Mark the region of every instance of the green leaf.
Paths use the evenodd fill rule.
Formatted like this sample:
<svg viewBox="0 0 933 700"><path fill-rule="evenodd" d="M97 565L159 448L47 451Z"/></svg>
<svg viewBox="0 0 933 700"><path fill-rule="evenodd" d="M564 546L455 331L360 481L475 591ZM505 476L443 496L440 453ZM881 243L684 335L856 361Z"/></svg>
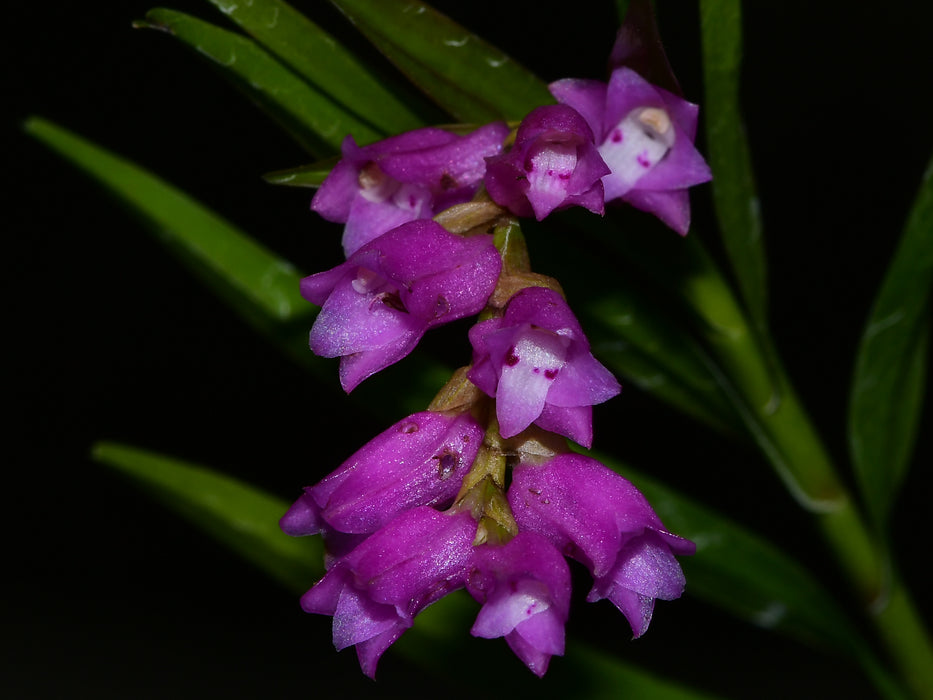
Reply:
<svg viewBox="0 0 933 700"><path fill-rule="evenodd" d="M704 109L710 165L714 175L712 183L714 204L725 248L745 304L756 328L763 333L767 322L767 297L766 264L759 204L739 100L739 83L742 53L741 0L700 0L705 97Z"/></svg>
<svg viewBox="0 0 933 700"><path fill-rule="evenodd" d="M313 315L313 308L301 298L298 289L300 277L289 263L277 257L222 218L177 189L138 166L44 119L32 117L23 125L26 131L96 180L140 216L164 244L174 251L243 315L253 320L273 321L280 324L288 322L306 322Z"/></svg>
<svg viewBox="0 0 933 700"><path fill-rule="evenodd" d="M868 644L832 595L796 560L763 538L713 510L618 462L600 455L599 460L627 478L641 490L670 530L695 542L697 546L696 556L679 558L687 579L687 593L719 607L742 619L764 628L781 632L811 645L852 657L866 665L866 671L884 685L885 673Z"/></svg>
<svg viewBox="0 0 933 700"><path fill-rule="evenodd" d="M480 606L463 592L454 592L428 608L418 616L413 629L401 637L393 649L441 680L449 678L449 662L451 658L482 659L482 674L466 674L461 682L477 689L476 696L483 696L485 690L494 685L497 697L519 697L532 696L539 700L574 698L584 700L612 700L622 697L667 700L697 700L716 697L693 690L668 679L658 677L574 638L567 639L565 657L552 659L544 684L534 677L502 643L497 650L491 645L502 641L473 638L468 634Z"/></svg>
<svg viewBox="0 0 933 700"><path fill-rule="evenodd" d="M413 129L424 125L412 95L391 88L383 77L373 73L355 54L349 51L305 16L281 0L209 0L222 12L310 83L369 125L365 133L359 128L336 128L338 139L351 132L359 143L373 141L373 131L386 135Z"/></svg>
<svg viewBox="0 0 933 700"><path fill-rule="evenodd" d="M171 250L224 301L254 328L273 340L284 352L337 392L337 360L316 357L307 347L307 335L318 309L301 297L298 290L301 277L289 263L275 256L244 233L175 188L139 167L41 118L33 117L23 125L27 131L98 181L142 219L157 235L159 240ZM400 405L411 412L422 410L451 374L450 369L417 349L411 356L373 378L353 392L351 399L370 414L390 418ZM399 403L384 401L386 395L403 397Z"/></svg>
<svg viewBox="0 0 933 700"><path fill-rule="evenodd" d="M629 8L630 2L632 0L615 0L616 11L616 15L620 24L624 21Z"/></svg>
<svg viewBox="0 0 933 700"><path fill-rule="evenodd" d="M264 174L263 179L270 184L295 187L315 188L319 187L337 162L336 158L305 165L276 171Z"/></svg>
<svg viewBox="0 0 933 700"><path fill-rule="evenodd" d="M508 56L424 3L407 0L331 0L369 40L438 105L463 122L483 123L498 119L519 120L534 107L554 102L543 82Z"/></svg>
<svg viewBox="0 0 933 700"><path fill-rule="evenodd" d="M383 134L307 83L250 39L180 12L158 8L147 13L145 22L139 22L134 25L166 31L213 62L237 87L274 117L312 155L321 156L338 151L345 135L350 131L363 141L375 140Z"/></svg>
<svg viewBox="0 0 933 700"><path fill-rule="evenodd" d="M120 472L190 523L294 591L304 591L324 573L322 544L319 537L295 538L283 534L277 523L290 504L253 486L213 470L131 446L102 441L93 448L94 459ZM513 690L536 688L536 695L546 698L578 697L583 698L617 697L620 691L640 697L676 700L695 700L706 697L617 660L578 641L569 640L566 659L553 663L546 689L542 688L516 657L492 652L490 641L470 637L469 628L478 606L461 591L428 608L393 648L429 673L447 674L449 660L459 654L464 645L472 647L484 660L484 674L463 679L479 693L491 672L497 677L497 688Z"/></svg>
<svg viewBox="0 0 933 700"><path fill-rule="evenodd" d="M931 159L899 244L874 304L859 346L850 399L848 428L850 448L863 498L878 526L885 526L893 502L908 470L916 438L923 400L930 334L930 291L933 284L933 159Z"/></svg>
<svg viewBox="0 0 933 700"><path fill-rule="evenodd" d="M602 297L576 305L592 342L593 351L599 359L644 390L678 409L724 433L742 436L744 429L703 359L703 350L692 336L663 310L652 304L647 296L624 284L617 284L613 290Z"/></svg>
<svg viewBox="0 0 933 700"><path fill-rule="evenodd" d="M699 295L688 292L690 278L712 275L708 261L687 241L675 235L657 237L658 231L641 232L628 228L623 231L612 222L583 213L567 211L558 215L554 226L528 224L528 239L537 238L543 245L534 246L536 269L559 269L560 280L600 361L649 393L722 432L741 435L746 431L714 373L710 371L708 354L691 327L696 326L693 305ZM566 242L569 230L581 244L568 247Z"/></svg>
<svg viewBox="0 0 933 700"><path fill-rule="evenodd" d="M277 525L289 504L250 485L202 466L192 464L130 446L109 442L100 442L93 447L93 458L127 476L169 508L283 584L294 590L305 590L323 571L321 538L294 538L284 534Z"/></svg>

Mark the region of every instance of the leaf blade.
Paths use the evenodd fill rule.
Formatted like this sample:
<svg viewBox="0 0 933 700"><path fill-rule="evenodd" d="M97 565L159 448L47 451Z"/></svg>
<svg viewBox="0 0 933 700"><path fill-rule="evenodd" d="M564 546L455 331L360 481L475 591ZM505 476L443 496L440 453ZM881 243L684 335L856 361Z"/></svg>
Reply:
<svg viewBox="0 0 933 700"><path fill-rule="evenodd" d="M598 455L599 460L634 483L648 499L667 527L697 544L696 556L679 558L687 579L688 593L758 626L779 631L808 644L813 644L873 663L880 668L869 645L833 596L797 561L767 540L710 508L643 474L604 455Z"/></svg>
<svg viewBox="0 0 933 700"><path fill-rule="evenodd" d="M131 446L113 442L100 442L93 447L92 454L94 460L121 473L132 480L166 506L284 585L295 590L305 590L323 571L320 538L291 538L281 531L277 523L290 504L248 484L200 465L193 464Z"/></svg>
<svg viewBox="0 0 933 700"><path fill-rule="evenodd" d="M177 252L217 289L247 317L283 324L308 319L313 313L313 308L302 299L298 290L300 277L291 264L279 258L218 215L204 207L181 191L135 164L51 122L38 117L32 117L23 124L27 132L87 174L139 214L165 244Z"/></svg>
<svg viewBox="0 0 933 700"><path fill-rule="evenodd" d="M548 238L536 250L536 262L542 260L544 269L559 269L561 282L586 331L597 358L647 392L722 432L734 435L746 433L737 414L710 368L706 351L690 328L693 311L689 304L697 298L685 280L712 274L695 248L679 237L661 238L629 228L623 232L610 221L567 210L557 217L558 227L540 225L530 229L529 237ZM566 243L568 228L586 242L569 248ZM597 280L606 281L601 287L593 283ZM673 289L684 298L669 294Z"/></svg>
<svg viewBox="0 0 933 700"><path fill-rule="evenodd" d="M212 62L243 92L262 107L306 149L316 157L337 152L346 133L352 132L362 141L372 141L383 134L336 103L331 98L303 80L250 39L186 14L161 8L147 12L145 21L135 25L165 31Z"/></svg>
<svg viewBox="0 0 933 700"><path fill-rule="evenodd" d="M524 697L532 690L535 697L543 700L573 698L592 700L624 697L655 698L666 700L696 700L715 697L653 674L577 639L567 639L565 657L551 661L545 685L538 683L512 654L489 654L489 641L470 637L469 630L477 611L477 604L461 591L456 591L426 609L416 619L414 628L399 639L392 648L442 680L450 658L483 658L483 673L478 677L472 676L464 679L465 683L479 683L488 688L493 677L498 696Z"/></svg>
<svg viewBox="0 0 933 700"><path fill-rule="evenodd" d="M102 442L93 447L93 459L127 477L160 502L211 537L292 590L302 593L324 574L323 551L320 537L289 537L280 530L277 523L289 506L286 502L244 482L206 467L120 443ZM392 648L428 672L444 672L448 661L466 645L475 645L488 661L485 675L464 680L479 689L485 686L489 672L494 674L503 687L518 690L535 681L517 659L505 654L488 655L488 641L469 638L469 618L476 614L476 604L460 591L448 596L419 615L414 626ZM582 643L570 641L566 662L553 670L543 698L583 697L590 698L615 697L620 688L628 690L636 696L675 700L699 700L712 697L655 676Z"/></svg>
<svg viewBox="0 0 933 700"><path fill-rule="evenodd" d="M536 106L554 102L543 82L504 53L424 3L401 0L385 0L375 3L364 0L331 0L357 27L371 41L417 85L444 109L461 121L482 123L498 119L518 120Z"/></svg>
<svg viewBox="0 0 933 700"><path fill-rule="evenodd" d="M277 56L303 78L352 112L371 129L386 135L413 129L424 125L417 109L413 108L411 96L397 93L388 87L386 81L371 72L354 53L348 50L308 18L281 0L256 0L246 3L235 0L209 0L214 6ZM351 131L360 143L375 139L358 131L344 129L339 137Z"/></svg>
<svg viewBox="0 0 933 700"><path fill-rule="evenodd" d="M715 209L724 245L743 300L756 328L763 333L767 323L767 275L760 208L739 99L739 85L742 51L741 0L700 0L705 100L704 107L710 166L714 174L712 187Z"/></svg>
<svg viewBox="0 0 933 700"><path fill-rule="evenodd" d="M850 396L848 422L849 445L860 490L877 526L883 528L886 524L894 498L907 473L919 426L930 339L931 288L933 284L933 158L929 163L899 243L872 308L858 349Z"/></svg>

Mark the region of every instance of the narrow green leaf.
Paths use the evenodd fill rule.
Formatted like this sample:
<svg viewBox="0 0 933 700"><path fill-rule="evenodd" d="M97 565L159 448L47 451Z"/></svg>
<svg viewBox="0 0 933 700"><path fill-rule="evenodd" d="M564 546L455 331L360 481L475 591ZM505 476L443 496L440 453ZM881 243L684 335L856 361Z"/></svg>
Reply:
<svg viewBox="0 0 933 700"><path fill-rule="evenodd" d="M278 521L288 508L289 504L250 485L212 470L134 447L111 442L100 442L93 447L93 458L127 476L169 508L283 584L294 590L304 590L323 573L321 538L295 538L285 535L278 526Z"/></svg>
<svg viewBox="0 0 933 700"><path fill-rule="evenodd" d="M498 119L519 120L534 107L554 102L543 82L504 53L424 3L407 0L331 0L380 51L441 107L461 121L479 123Z"/></svg>
<svg viewBox="0 0 933 700"><path fill-rule="evenodd" d="M424 125L416 107L418 101L409 94L391 89L384 78L375 74L353 53L349 51L305 16L281 0L209 0L222 12L310 83L369 124L367 133L357 129L338 129L338 139L351 132L360 143L372 141L372 129L386 135L413 129Z"/></svg>
<svg viewBox="0 0 933 700"><path fill-rule="evenodd" d="M741 436L745 430L702 357L703 350L682 325L676 325L666 312L651 304L647 297L624 285L616 285L612 292L601 298L584 302L576 307L591 339L594 353L609 367L635 383L640 388L721 432Z"/></svg>
<svg viewBox="0 0 933 700"><path fill-rule="evenodd" d="M629 8L630 0L615 0L616 13L619 23L623 22L625 18Z"/></svg>
<svg viewBox="0 0 933 700"><path fill-rule="evenodd" d="M289 263L278 258L248 236L175 188L139 167L41 118L33 117L23 125L27 131L98 181L142 219L173 252L220 297L254 328L269 337L289 356L337 392L337 360L318 358L308 348L307 335L318 309L301 297L298 290L301 277ZM450 375L450 369L417 349L410 357L381 373L353 392L351 399L370 414L397 420L398 407L414 412L423 409ZM398 403L384 401L386 395L402 397Z"/></svg>
<svg viewBox="0 0 933 700"><path fill-rule="evenodd" d="M265 181L271 184L293 187L318 188L336 163L336 159L329 160L267 173L262 176Z"/></svg>
<svg viewBox="0 0 933 700"><path fill-rule="evenodd" d="M630 480L643 492L669 529L697 543L696 556L679 558L687 579L687 592L758 626L778 631L810 644L860 659L872 659L872 650L835 599L801 564L766 540L713 510L610 458L600 455L601 461Z"/></svg>
<svg viewBox="0 0 933 700"><path fill-rule="evenodd" d="M848 427L850 448L863 498L878 526L884 526L898 490L906 475L913 452L923 400L930 334L930 295L933 282L933 161L931 159L899 244L874 304L859 346L850 398Z"/></svg>
<svg viewBox="0 0 933 700"><path fill-rule="evenodd" d="M135 25L166 31L213 62L238 88L267 111L307 150L315 156L322 156L338 151L345 135L351 132L362 141L373 141L383 134L307 83L250 39L180 12L158 8L147 13L146 20Z"/></svg>
<svg viewBox="0 0 933 700"><path fill-rule="evenodd" d="M766 263L762 237L762 224L749 151L739 101L739 83L742 53L741 0L700 0L705 98L704 110L710 163L714 176L712 183L714 203L725 248L745 304L756 328L762 333L766 327L767 311Z"/></svg>
<svg viewBox="0 0 933 700"><path fill-rule="evenodd" d="M583 700L615 700L619 698L647 698L662 700L698 700L715 696L693 690L668 679L661 678L574 638L567 639L565 657L552 659L544 683L533 676L513 654L500 652L491 646L499 641L472 638L469 632L478 611L478 605L466 594L455 592L428 608L416 619L414 628L401 637L392 648L440 679L449 678L449 659L454 658L482 658L482 674L468 674L461 680L470 686L476 684L478 696L494 684L499 697L519 697L532 696L541 700L573 698Z"/></svg>
<svg viewBox="0 0 933 700"><path fill-rule="evenodd" d="M692 311L693 296L684 291L682 298L672 293L684 287L691 276L708 274L703 258L681 238L672 234L661 241L671 245L658 244L654 236L640 235L634 230L621 231L608 221L576 212L562 212L554 226L527 226L529 239L536 238L541 244L534 247L536 268L560 270L560 280L591 341L595 355L610 368L649 393L724 433L743 435L745 431L733 406L709 367L708 354L691 329L696 313ZM652 260L647 275L633 273L633 267ZM578 245L567 247L568 230L578 235Z"/></svg>
<svg viewBox="0 0 933 700"><path fill-rule="evenodd" d="M25 130L96 180L142 217L164 243L175 251L237 309L250 319L265 318L280 323L307 320L313 313L313 308L302 299L298 291L299 275L289 263L277 257L226 221L179 190L136 165L44 119L32 117L24 125Z"/></svg>
<svg viewBox="0 0 933 700"><path fill-rule="evenodd" d="M304 591L324 573L322 547L320 537L294 538L282 533L277 523L290 504L251 485L204 467L120 443L100 442L93 449L94 459L133 480L144 490L205 533L294 591ZM465 645L484 657L484 674L463 679L479 693L490 673L495 675L499 689L532 689L543 698L615 698L621 691L634 697L648 697L669 700L694 700L710 698L624 663L575 640L569 640L566 660L554 661L546 689L510 654L490 654L491 641L472 638L468 632L478 606L460 591L435 604L418 617L414 626L392 648L429 672L446 674L449 660L457 656Z"/></svg>

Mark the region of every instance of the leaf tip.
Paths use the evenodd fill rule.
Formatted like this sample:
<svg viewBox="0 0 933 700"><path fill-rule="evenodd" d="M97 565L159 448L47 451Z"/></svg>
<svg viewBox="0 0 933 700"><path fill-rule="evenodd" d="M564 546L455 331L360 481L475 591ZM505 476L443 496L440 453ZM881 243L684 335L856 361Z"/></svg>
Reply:
<svg viewBox="0 0 933 700"><path fill-rule="evenodd" d="M93 461L103 464L113 464L114 453L120 449L120 445L111 441L102 440L92 444L90 450L90 456Z"/></svg>
<svg viewBox="0 0 933 700"><path fill-rule="evenodd" d="M29 115L21 124L21 128L26 133L35 136L37 132L41 132L44 126L48 124L46 120L36 115Z"/></svg>

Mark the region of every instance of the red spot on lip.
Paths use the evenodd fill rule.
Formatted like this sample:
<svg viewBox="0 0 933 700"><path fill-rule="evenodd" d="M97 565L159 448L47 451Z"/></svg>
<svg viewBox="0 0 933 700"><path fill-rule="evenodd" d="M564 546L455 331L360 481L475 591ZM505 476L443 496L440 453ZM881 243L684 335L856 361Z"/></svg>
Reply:
<svg viewBox="0 0 933 700"><path fill-rule="evenodd" d="M617 129L612 132L611 136L611 140L616 143L620 143L623 139L623 135L621 130Z"/></svg>
<svg viewBox="0 0 933 700"><path fill-rule="evenodd" d="M516 350L514 346L509 348L509 350L504 361L507 366L514 366L519 363L519 358L516 353Z"/></svg>
<svg viewBox="0 0 933 700"><path fill-rule="evenodd" d="M547 379L552 380L556 377L558 373L558 369L547 369L544 374Z"/></svg>
<svg viewBox="0 0 933 700"><path fill-rule="evenodd" d="M636 160L641 166L646 168L650 167L651 163L647 156L643 153L638 155Z"/></svg>

